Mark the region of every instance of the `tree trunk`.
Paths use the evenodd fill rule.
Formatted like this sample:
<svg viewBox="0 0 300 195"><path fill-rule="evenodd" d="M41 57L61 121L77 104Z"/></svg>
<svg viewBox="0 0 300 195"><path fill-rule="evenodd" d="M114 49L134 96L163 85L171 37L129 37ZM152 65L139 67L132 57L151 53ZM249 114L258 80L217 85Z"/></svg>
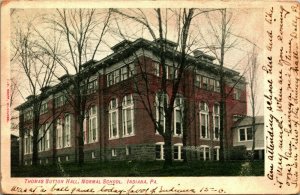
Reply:
<svg viewBox="0 0 300 195"><path fill-rule="evenodd" d="M78 159L79 166L82 166L84 163L84 148L83 131L83 119L82 115L79 115L78 118L79 133L78 136L78 155L79 161Z"/></svg>
<svg viewBox="0 0 300 195"><path fill-rule="evenodd" d="M256 123L254 114L253 113L252 120L252 136L253 142L252 146L251 159L252 163L254 161L254 157L255 147L255 133L256 129L255 124Z"/></svg>
<svg viewBox="0 0 300 195"><path fill-rule="evenodd" d="M34 106L33 111L34 109L33 118L33 130L32 128L33 133L32 144L33 144L32 153L32 165L34 165L34 166L38 164L38 141L39 125L39 111L37 114L35 107L37 106Z"/></svg>
<svg viewBox="0 0 300 195"><path fill-rule="evenodd" d="M166 126L164 138L165 143L164 148L164 153L165 157L164 168L167 168L172 166L172 140L171 123L170 116L166 116Z"/></svg>

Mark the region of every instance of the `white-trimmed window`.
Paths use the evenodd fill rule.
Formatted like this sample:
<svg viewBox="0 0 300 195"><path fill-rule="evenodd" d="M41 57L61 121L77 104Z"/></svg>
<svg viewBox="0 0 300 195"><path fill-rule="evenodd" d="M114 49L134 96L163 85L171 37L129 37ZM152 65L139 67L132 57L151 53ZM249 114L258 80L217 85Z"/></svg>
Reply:
<svg viewBox="0 0 300 195"><path fill-rule="evenodd" d="M131 147L130 146L126 146L125 150L126 148L126 153L127 157L129 155L131 155Z"/></svg>
<svg viewBox="0 0 300 195"><path fill-rule="evenodd" d="M87 130L87 115L86 113L83 121L83 138L84 144L87 144L87 136L88 138L87 133L88 133Z"/></svg>
<svg viewBox="0 0 300 195"><path fill-rule="evenodd" d="M31 154L32 152L32 148L33 144L32 141L32 131L30 130L29 132L31 133L25 133L24 140L24 154Z"/></svg>
<svg viewBox="0 0 300 195"><path fill-rule="evenodd" d="M42 103L40 110L40 114L43 114L48 112L48 106L47 101L46 103Z"/></svg>
<svg viewBox="0 0 300 195"><path fill-rule="evenodd" d="M250 127L246 128L240 128L239 131L239 141L251 141L253 139L252 132L252 128Z"/></svg>
<svg viewBox="0 0 300 195"><path fill-rule="evenodd" d="M236 100L240 100L241 98L241 91L239 89L235 88L234 87L233 94L233 98Z"/></svg>
<svg viewBox="0 0 300 195"><path fill-rule="evenodd" d="M182 146L184 146L180 143L176 144L174 144L173 149L173 156L174 160L182 160Z"/></svg>
<svg viewBox="0 0 300 195"><path fill-rule="evenodd" d="M164 103L167 103L168 105L168 95L166 94L161 93L157 93L156 96L155 106L156 108L156 120L160 126L163 130L164 132L165 130L166 120L165 120Z"/></svg>
<svg viewBox="0 0 300 195"><path fill-rule="evenodd" d="M195 86L200 87L201 87L201 75L197 74L196 73L195 80Z"/></svg>
<svg viewBox="0 0 300 195"><path fill-rule="evenodd" d="M96 92L96 91L98 88L98 81L99 80L95 79L93 80L88 83L87 94L90 94Z"/></svg>
<svg viewBox="0 0 300 195"><path fill-rule="evenodd" d="M200 160L205 160L203 161L208 160L210 159L210 150L209 146L205 145L201 145L203 146L200 146Z"/></svg>
<svg viewBox="0 0 300 195"><path fill-rule="evenodd" d="M215 84L214 91L219 92L220 92L220 82L216 80L215 79Z"/></svg>
<svg viewBox="0 0 300 195"><path fill-rule="evenodd" d="M49 150L50 148L50 131L52 126L49 126L48 122L47 124L46 122L45 132L46 130L45 139L45 150Z"/></svg>
<svg viewBox="0 0 300 195"><path fill-rule="evenodd" d="M109 104L109 138L112 139L117 138L119 137L119 133L118 112L118 100L115 98L111 100Z"/></svg>
<svg viewBox="0 0 300 195"><path fill-rule="evenodd" d="M33 117L33 111L31 110L27 110L26 112L25 110L24 117L24 121L31 120Z"/></svg>
<svg viewBox="0 0 300 195"><path fill-rule="evenodd" d="M214 84L215 80L210 78L209 79L209 85L208 90L213 91L214 89Z"/></svg>
<svg viewBox="0 0 300 195"><path fill-rule="evenodd" d="M58 148L58 149L63 147L63 132L62 121L61 119L57 119L56 124L56 138L57 136L56 143L56 148Z"/></svg>
<svg viewBox="0 0 300 195"><path fill-rule="evenodd" d="M39 153L40 151L44 151L45 149L45 139L44 135L45 129L45 125L41 125L40 129L39 127L38 136L38 149Z"/></svg>
<svg viewBox="0 0 300 195"><path fill-rule="evenodd" d="M204 89L208 89L208 78L204 76L202 76L202 86L200 86Z"/></svg>
<svg viewBox="0 0 300 195"><path fill-rule="evenodd" d="M55 97L54 102L54 107L56 108L60 107L65 104L65 96L63 95L59 95L61 96Z"/></svg>
<svg viewBox="0 0 300 195"><path fill-rule="evenodd" d="M70 141L71 135L71 116L70 114L66 114L64 120L64 124L63 139L63 146L66 147L70 147L71 145L71 139Z"/></svg>
<svg viewBox="0 0 300 195"><path fill-rule="evenodd" d="M128 77L128 68L129 67L125 66L121 68L121 79L122 81L127 79Z"/></svg>
<svg viewBox="0 0 300 195"><path fill-rule="evenodd" d="M159 76L160 76L160 64L158 62L154 62L154 75Z"/></svg>
<svg viewBox="0 0 300 195"><path fill-rule="evenodd" d="M155 144L155 149L156 159L159 160L163 160L164 158L164 142L160 142Z"/></svg>
<svg viewBox="0 0 300 195"><path fill-rule="evenodd" d="M97 112L97 108L96 106L92 106L89 110L88 115L89 119L88 132L87 138L88 136L88 143L93 143L98 141L98 136L97 131L98 127Z"/></svg>
<svg viewBox="0 0 300 195"><path fill-rule="evenodd" d="M219 146L215 146L213 149L213 160L218 161L219 159L219 149L220 147Z"/></svg>
<svg viewBox="0 0 300 195"><path fill-rule="evenodd" d="M181 136L183 131L183 99L182 97L178 97L175 99L174 112L174 135L177 136Z"/></svg>
<svg viewBox="0 0 300 195"><path fill-rule="evenodd" d="M116 149L112 149L112 157L116 157L117 155L117 150Z"/></svg>
<svg viewBox="0 0 300 195"><path fill-rule="evenodd" d="M169 75L168 79L176 79L178 76L178 72L177 68L175 68L172 66L166 66L168 67L168 71Z"/></svg>
<svg viewBox="0 0 300 195"><path fill-rule="evenodd" d="M200 138L203 138L208 139L209 137L209 130L208 126L209 122L209 112L207 104L208 103L202 102L200 104Z"/></svg>
<svg viewBox="0 0 300 195"><path fill-rule="evenodd" d="M122 122L123 136L129 136L134 135L134 103L133 99L132 94L131 94L124 97L122 103Z"/></svg>
<svg viewBox="0 0 300 195"><path fill-rule="evenodd" d="M218 139L217 140L219 139L220 125L220 108L219 104L215 104L213 110L213 121L214 129L213 127L214 135L214 139Z"/></svg>

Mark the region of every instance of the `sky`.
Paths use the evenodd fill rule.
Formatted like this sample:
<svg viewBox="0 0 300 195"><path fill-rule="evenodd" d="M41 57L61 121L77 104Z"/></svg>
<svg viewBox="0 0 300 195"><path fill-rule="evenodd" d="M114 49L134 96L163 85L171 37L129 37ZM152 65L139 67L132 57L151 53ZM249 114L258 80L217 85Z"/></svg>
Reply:
<svg viewBox="0 0 300 195"><path fill-rule="evenodd" d="M253 43L257 46L258 56L258 62L261 67L262 61L262 50L261 46L263 42L263 24L262 20L263 16L263 10L261 9L251 8L253 9L228 9L228 16L232 15L231 22L232 24L231 29L232 35L229 42L236 41L236 45L225 54L225 66L233 69L242 73L247 69L247 62L250 50L252 52ZM104 41L99 48L96 58L98 61L111 53L110 47L120 42L123 38L119 32L119 28L126 38L133 40L142 37L152 40L152 38L147 30L131 20L126 19L115 16L111 18L108 32L106 33ZM48 29L49 25L42 23L42 18L48 18L53 17L56 12L54 9L17 9L12 12L10 20L11 39L13 42L13 36L15 32L15 27L22 28L26 27L27 22L33 20L34 27L38 31L47 34L54 33ZM205 52L204 43L211 42L213 40L211 27L209 22L209 18L215 28L217 29L219 24L220 18L218 11L216 11L209 14L209 17L203 13L194 18L190 29L191 37L192 37L190 41L197 41L193 49L200 48ZM165 10L162 10L163 16L168 16L167 34L167 38L176 42L177 31L174 12L179 10L168 11L166 15ZM15 101L13 107L25 101L24 99L31 94L27 87L29 83L21 81L19 84L18 96ZM157 21L155 13L152 9L142 9L141 11L144 13L154 31L157 32ZM11 76L14 77L22 78L22 71L18 68L18 64L14 62L11 65ZM263 115L263 98L258 98L257 106L257 115ZM263 85L258 85L256 91L258 97L263 97ZM263 78L262 71L257 71L257 83L263 83ZM133 12L132 10L124 9L121 10L129 14L140 14L140 11ZM105 10L99 8L99 21L103 15L104 17ZM248 116L251 112L249 105L248 104ZM248 79L248 73L246 72L244 76ZM11 54L12 56L15 50L11 49ZM204 10L197 10L198 13ZM205 41L201 41L204 37ZM209 52L207 54L213 54Z"/></svg>

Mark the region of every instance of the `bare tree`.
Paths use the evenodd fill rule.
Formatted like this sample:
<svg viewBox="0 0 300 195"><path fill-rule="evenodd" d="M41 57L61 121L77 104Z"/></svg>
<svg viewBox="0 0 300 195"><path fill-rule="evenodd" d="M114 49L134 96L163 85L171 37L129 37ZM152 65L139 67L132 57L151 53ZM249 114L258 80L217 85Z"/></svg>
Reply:
<svg viewBox="0 0 300 195"><path fill-rule="evenodd" d="M53 17L45 17L44 20L47 25L48 23L48 30L53 30L57 35L57 39L49 40L37 29L35 30L43 41L45 46L42 46L45 52L55 60L68 78L70 86L65 88L65 94L67 97L68 102L73 108L76 120L76 126L79 128L75 134L76 139L76 150L75 155L78 151L78 159L76 156L76 159L81 166L84 162L84 139L84 123L85 114L88 106L87 103L87 94L89 79L85 77L93 72L92 65L96 56L100 53L99 49L109 24L110 14L109 10L83 9L57 9ZM91 65L85 66L85 65L88 61ZM52 41L53 43L59 47L53 47ZM57 79L59 76L56 72Z"/></svg>
<svg viewBox="0 0 300 195"><path fill-rule="evenodd" d="M40 125L40 116L42 104L42 100L43 96L39 95L39 90L44 88L48 86L52 80L53 76L53 71L55 70L56 66L55 62L49 63L38 63L42 60L47 59L47 57L43 51L39 50L39 47L37 46L35 36L32 31L32 21L29 21L26 28L16 28L14 36L11 43L12 47L16 51L14 58L12 60L15 64L19 65L25 76L28 82L29 89L30 93L30 101L31 103L30 108L32 111L32 135L33 133L32 142L33 142L32 149L32 164L36 166L38 159L38 144L39 142L38 137ZM21 132L20 131L21 135L25 132Z"/></svg>
<svg viewBox="0 0 300 195"><path fill-rule="evenodd" d="M177 100L184 75L190 64L187 61L187 56L190 49L189 41L191 24L194 17L201 12L196 12L195 9L180 9L176 10L166 9L156 9L152 10L155 18L155 24L150 23L153 21L148 18L149 12L140 9L130 10L122 10L112 9L112 11L118 15L142 25L142 30L146 30L150 37L155 41L150 44L154 44L158 49L155 53L157 56L158 66L156 70L158 77L154 79L157 87L155 88L153 84L149 81L153 79L149 73L154 70L149 70L149 65L145 56L137 58L139 60L137 64L137 73L135 83L135 89L144 108L152 121L154 128L164 139L164 148L165 160L164 167L168 167L172 165L172 135L175 127L172 125L174 121L173 115L174 109L178 104ZM176 42L170 42L167 39L171 31L170 27L172 17L174 19L176 26L175 31L179 33L176 34ZM154 111L152 105L153 100L155 103L155 107L158 112ZM119 33L125 37L121 29L119 28ZM167 60L171 60L171 64L167 64ZM160 122L164 120L164 125ZM168 77L172 74L172 78Z"/></svg>
<svg viewBox="0 0 300 195"><path fill-rule="evenodd" d="M233 15L226 9L220 9L213 13L213 18L220 18L220 21L216 22L212 19L210 13L207 13L206 16L208 23L209 29L206 36L200 31L200 38L201 36L200 44L205 46L202 47L214 55L216 58L220 67L218 71L220 86L220 128L219 132L220 142L220 161L223 162L228 156L228 152L225 147L226 143L227 121L226 123L227 115L227 109L228 98L232 93L236 85L243 81L244 74L246 73L247 69L244 69L243 73L237 78L233 80L230 76L225 73L225 56L228 51L234 49L238 44L239 39L246 39L239 35L233 34L232 29L233 25L232 18ZM242 60L241 58L233 68L237 66ZM230 89L227 88L230 86Z"/></svg>
<svg viewBox="0 0 300 195"><path fill-rule="evenodd" d="M258 55L256 47L253 44L252 54L251 52L250 56L248 60L249 72L249 81L250 95L249 93L250 99L251 110L252 126L252 137L253 141L252 148L251 157L251 161L255 160L254 159L255 145L255 140L256 124L255 118L256 112L256 98L257 80L257 72L259 65L257 61L257 57Z"/></svg>

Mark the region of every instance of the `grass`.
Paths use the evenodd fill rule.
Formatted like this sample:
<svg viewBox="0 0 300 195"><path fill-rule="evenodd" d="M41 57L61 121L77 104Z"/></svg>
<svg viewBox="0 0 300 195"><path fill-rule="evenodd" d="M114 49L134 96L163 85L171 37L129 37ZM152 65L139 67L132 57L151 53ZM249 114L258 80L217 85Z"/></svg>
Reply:
<svg viewBox="0 0 300 195"><path fill-rule="evenodd" d="M61 165L66 175L64 175L59 167L55 165L50 165L26 166L12 167L12 177L61 177L65 176L76 177L99 177L110 176L114 177L121 176L119 177L132 176L158 176L162 177L167 176L264 176L264 161L256 161L252 163L244 161L230 161L222 163L215 161L194 161L187 164L180 162L174 162L172 167L163 170L163 161L151 161L147 162L135 161L132 162L124 161L115 162L108 162L86 163L81 167L75 164L63 164Z"/></svg>

